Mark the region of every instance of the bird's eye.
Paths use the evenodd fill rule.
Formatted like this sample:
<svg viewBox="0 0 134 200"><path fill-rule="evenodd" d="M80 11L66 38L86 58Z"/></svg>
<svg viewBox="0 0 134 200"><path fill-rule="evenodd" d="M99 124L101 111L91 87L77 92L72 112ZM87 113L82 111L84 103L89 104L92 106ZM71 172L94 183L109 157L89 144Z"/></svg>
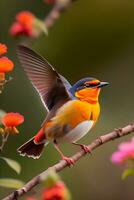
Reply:
<svg viewBox="0 0 134 200"><path fill-rule="evenodd" d="M88 83L83 84L87 87L89 87L91 85Z"/></svg>
<svg viewBox="0 0 134 200"><path fill-rule="evenodd" d="M93 82L89 83L85 83L85 86L88 87L95 87L99 85L100 83L99 82L95 83L91 83Z"/></svg>

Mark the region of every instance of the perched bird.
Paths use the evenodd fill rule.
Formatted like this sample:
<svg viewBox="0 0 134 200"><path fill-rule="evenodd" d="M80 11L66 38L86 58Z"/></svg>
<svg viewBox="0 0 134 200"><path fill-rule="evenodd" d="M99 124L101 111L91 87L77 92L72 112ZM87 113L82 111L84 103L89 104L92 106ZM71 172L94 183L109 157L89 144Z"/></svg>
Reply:
<svg viewBox="0 0 134 200"><path fill-rule="evenodd" d="M95 78L89 77L81 79L72 86L70 84L65 78L61 75L42 57L34 51L27 47L23 46L18 46L17 53L20 61L27 75L38 92L44 105L47 109L48 113L38 133L31 139L20 147L19 146L18 151L21 155L35 158L39 158L44 148L51 140L63 159L69 164L74 164L74 160L70 158L65 156L59 148L59 144L65 142L74 144L79 146L87 153L91 151L86 145L75 143L82 137L89 132L89 131L95 124L99 116L100 110L100 106L98 100L99 94L102 87L108 85L108 82L101 82Z"/></svg>

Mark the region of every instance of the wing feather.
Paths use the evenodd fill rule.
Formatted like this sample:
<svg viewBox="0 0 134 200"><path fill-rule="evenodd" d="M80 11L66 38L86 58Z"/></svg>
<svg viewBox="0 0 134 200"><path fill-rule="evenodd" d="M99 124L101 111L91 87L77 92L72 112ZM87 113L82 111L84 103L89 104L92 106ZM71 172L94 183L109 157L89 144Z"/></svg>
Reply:
<svg viewBox="0 0 134 200"><path fill-rule="evenodd" d="M48 110L51 110L54 105L60 101L66 100L70 100L71 96L68 91L68 88L71 88L71 86L67 80L62 76L58 74L56 70L50 65L46 59L42 57L30 48L20 45L17 49L17 53L20 61L28 77L32 83L35 88L38 92L45 106Z"/></svg>

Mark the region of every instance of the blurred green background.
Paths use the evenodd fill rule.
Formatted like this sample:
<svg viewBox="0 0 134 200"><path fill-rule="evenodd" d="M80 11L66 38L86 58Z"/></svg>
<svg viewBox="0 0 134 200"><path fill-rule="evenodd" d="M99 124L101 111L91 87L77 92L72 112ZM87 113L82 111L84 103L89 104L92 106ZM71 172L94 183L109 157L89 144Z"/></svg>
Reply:
<svg viewBox="0 0 134 200"><path fill-rule="evenodd" d="M134 0L77 0L68 11L64 13L54 26L49 31L49 36L42 35L37 39L29 41L29 45L48 59L53 66L72 83L83 77L91 76L110 82L110 86L103 90L100 97L101 109L101 115L97 124L92 131L80 141L87 144L100 135L109 132L115 128L123 126L134 120L134 58L133 54L134 50ZM52 145L47 146L43 155L39 160L35 160L25 157L21 157L16 151L17 147L34 135L38 130L46 114L46 112L41 102L39 97L27 78L20 65L17 58L15 49L17 44L22 43L24 39L13 39L9 34L9 28L14 19L16 13L22 10L27 10L31 11L40 18L44 18L51 9L51 6L45 5L42 0L28 0L30 1L22 0L0 0L0 42L6 43L10 49L8 55L15 63L15 69L12 74L13 80L6 86L4 91L0 98L0 108L6 111L21 112L25 117L25 122L20 128L20 135L15 137L11 136L6 146L2 155L19 161L22 166L22 173L18 176L2 162L0 165L0 177L12 177L27 181L37 174L55 163L59 160L59 155L54 149ZM90 158L88 155L83 158L72 168L63 170L60 174L70 189L74 200L103 200L107 199L112 200L133 200L134 192L133 188L134 178L130 177L123 181L121 179L122 168L114 165L110 162L110 156L120 142L131 138L133 134L129 136L119 139L103 146L94 151ZM79 149L69 144L61 146L66 155L71 155ZM11 190L0 188L0 199L8 194Z"/></svg>

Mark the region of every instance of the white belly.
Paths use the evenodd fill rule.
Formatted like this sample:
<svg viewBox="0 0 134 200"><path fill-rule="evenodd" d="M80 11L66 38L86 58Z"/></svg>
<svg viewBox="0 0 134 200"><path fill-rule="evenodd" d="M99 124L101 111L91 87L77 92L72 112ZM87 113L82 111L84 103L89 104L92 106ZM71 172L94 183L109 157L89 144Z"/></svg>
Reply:
<svg viewBox="0 0 134 200"><path fill-rule="evenodd" d="M87 134L92 127L94 122L95 121L91 120L89 121L85 121L76 126L75 128L70 131L71 132L66 133L66 135L62 137L57 139L57 142L60 143L64 142L68 142L70 143L75 142L82 138L83 136Z"/></svg>

